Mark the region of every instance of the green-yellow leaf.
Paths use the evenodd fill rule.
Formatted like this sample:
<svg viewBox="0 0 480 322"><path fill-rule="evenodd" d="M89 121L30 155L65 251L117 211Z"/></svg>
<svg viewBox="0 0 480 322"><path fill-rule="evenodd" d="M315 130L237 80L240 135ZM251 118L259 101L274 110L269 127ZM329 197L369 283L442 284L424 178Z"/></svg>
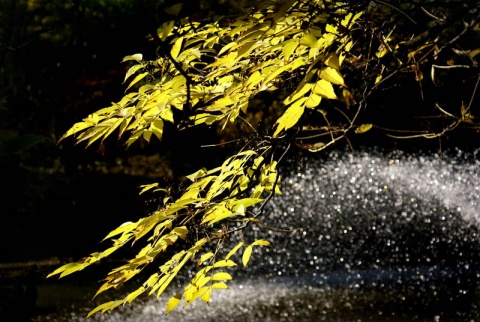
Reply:
<svg viewBox="0 0 480 322"><path fill-rule="evenodd" d="M323 142L315 142L317 143L309 144L304 144L303 143L302 148L306 148L311 152L317 152L323 150L326 146L327 145Z"/></svg>

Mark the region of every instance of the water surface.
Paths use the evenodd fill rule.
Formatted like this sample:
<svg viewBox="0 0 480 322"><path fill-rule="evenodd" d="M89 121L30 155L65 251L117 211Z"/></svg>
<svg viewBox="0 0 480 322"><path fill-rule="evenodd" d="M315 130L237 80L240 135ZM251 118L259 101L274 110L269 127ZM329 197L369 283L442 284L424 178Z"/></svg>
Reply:
<svg viewBox="0 0 480 322"><path fill-rule="evenodd" d="M454 151L441 155L370 150L356 153L336 151L310 158L298 157L289 160L280 185L284 195L274 198L265 213L265 223L272 227L294 230L289 233L281 233L256 226L244 236L247 242L261 237L272 241L272 248L258 248L252 257L249 269L238 268L231 271L235 279L229 283L230 288L213 294L210 305L198 301L164 316L166 302L171 295L180 290L181 284L159 299L145 298L106 314L93 316L90 321L360 321L474 321L480 319L480 242L479 238L480 216L478 212L480 200L480 164L478 152ZM81 300L74 302L56 300L57 312L37 316L33 321L83 321L88 311L94 307L82 290L78 289ZM48 298L50 284L41 289L44 299Z"/></svg>

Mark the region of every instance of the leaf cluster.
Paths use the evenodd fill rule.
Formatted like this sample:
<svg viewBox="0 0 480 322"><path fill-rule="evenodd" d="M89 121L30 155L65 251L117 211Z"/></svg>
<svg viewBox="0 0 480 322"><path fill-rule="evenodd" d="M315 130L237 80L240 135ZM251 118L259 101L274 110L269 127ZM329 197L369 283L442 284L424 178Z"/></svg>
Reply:
<svg viewBox="0 0 480 322"><path fill-rule="evenodd" d="M122 61L130 65L125 77L126 93L121 100L90 115L70 128L60 140L73 136L88 146L117 132L119 138L125 138L127 147L140 140L163 139L165 126L175 127L179 130L200 125L216 126L221 130L237 122L244 124L250 134L238 151L214 169L201 169L187 176L189 183L179 196L171 196L170 191L154 183L143 186L140 193L158 193L163 195L161 207L150 215L135 222L124 223L104 237L114 242L112 246L81 261L64 265L50 274L62 277L81 270L111 254L123 246L144 243L137 255L109 273L96 295L117 287L140 273L147 266L162 261L157 270L139 288L122 299L105 303L92 310L89 315L110 310L132 301L142 294L160 296L183 268L197 269L197 273L186 287L170 299L167 305L167 314L184 300L184 306L199 298L209 304L213 290L228 288L226 282L234 278L225 270L237 265L234 256L243 246L242 263L247 266L254 246L270 246L269 242L263 239L247 243L240 232L252 225L266 225L261 221L265 205L275 195L281 194L278 166L292 144L315 152L326 148L351 132L362 134L375 127L370 123L358 124L357 119L371 94L389 78L407 68L418 66L434 52L440 50L439 43L422 41L408 44L410 40L390 41L387 28L374 17L381 2L357 2L284 0L280 1L247 1L234 13L205 18L180 16L181 6L167 7L168 14L178 17L162 24L150 37L158 49L152 60L139 53L127 56ZM266 133L259 134L254 126L248 122L252 99L264 92L276 93L283 98L275 108L276 120ZM223 257L219 252L235 234L241 241ZM381 46L375 49L366 38L377 36ZM405 13L397 7L387 4L388 12ZM470 113L470 104L461 116L463 122ZM176 246L173 256L165 258L172 245ZM392 29L391 36L401 35ZM386 62L393 57L394 65Z"/></svg>

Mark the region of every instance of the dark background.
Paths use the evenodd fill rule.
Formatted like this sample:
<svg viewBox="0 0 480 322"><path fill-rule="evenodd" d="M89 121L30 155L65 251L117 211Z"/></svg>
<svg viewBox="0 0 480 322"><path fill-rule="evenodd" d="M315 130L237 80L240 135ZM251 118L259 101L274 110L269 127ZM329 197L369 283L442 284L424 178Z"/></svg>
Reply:
<svg viewBox="0 0 480 322"><path fill-rule="evenodd" d="M180 133L167 128L164 141L153 140L148 146L140 142L128 150L113 136L102 144L96 143L87 148L70 138L58 143L58 139L74 124L92 112L119 100L123 96L126 85L122 83L128 66L120 62L124 56L139 53L151 58L156 50L146 36L163 21L170 18L162 9L166 5L165 1L112 1L16 1L0 0L0 181L2 185L0 227L1 263L33 261L52 258L75 259L103 247L99 242L111 230L123 222L139 218L155 207L156 201L138 194L140 185L159 181L169 186L179 178L194 171L200 166L217 166L227 152L225 148L200 148L202 144L216 143L219 138L216 130L199 127ZM380 121L388 127L398 123L408 124L411 113L418 113L419 89L416 81L406 81L401 85L380 93L371 102L364 115L365 122ZM440 140L392 140L376 129L350 139L353 147L359 149L364 145L380 145L390 148L414 148L444 150L456 147L472 149L478 147L478 132L462 129ZM456 88L448 87L449 92L469 97L472 89L458 84ZM337 146L342 147L348 143L342 141ZM447 94L443 89L435 89L440 93ZM189 9L193 11L199 9L192 5Z"/></svg>
<svg viewBox="0 0 480 322"><path fill-rule="evenodd" d="M150 29L162 18L161 1L0 1L1 43L0 97L0 181L2 185L0 237L1 262L14 262L59 257L82 256L90 253L106 233L123 222L144 216L152 202L138 195L140 185L161 181L167 184L180 174L189 174L198 163L208 165L206 156L213 151L199 148L200 144L214 143L215 133L207 129L193 129L194 135L166 133L165 143L153 140L149 147L141 143L127 150L122 143L113 138L87 148L83 144L75 145L74 139L69 138L57 144L63 133L90 113L117 101L124 95L125 86L123 79L128 66L120 63L124 56L136 53L155 54L151 43L146 39Z"/></svg>

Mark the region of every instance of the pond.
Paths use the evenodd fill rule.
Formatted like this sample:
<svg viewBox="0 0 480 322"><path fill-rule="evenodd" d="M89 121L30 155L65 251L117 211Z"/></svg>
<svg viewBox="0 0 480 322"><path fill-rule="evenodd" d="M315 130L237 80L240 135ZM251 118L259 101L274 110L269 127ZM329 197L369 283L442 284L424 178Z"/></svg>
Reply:
<svg viewBox="0 0 480 322"><path fill-rule="evenodd" d="M480 164L478 151L464 152L457 150L438 154L372 150L354 152L332 151L327 155L289 159L281 184L283 195L273 199L264 216L267 226L293 231L283 232L257 227L244 235L247 241L267 237L273 246L260 248L253 253L249 269L237 268L231 272L235 279L229 283L229 289L213 293L210 305L198 301L165 315L166 302L181 286L172 285L170 292L158 299L146 297L108 313L94 315L89 321L392 321L474 321L480 319L480 216L478 212L480 201ZM51 281L38 284L38 307L56 307L52 311L34 316L33 321L83 321L86 315L95 305L90 299L98 285L68 283L68 278L57 284ZM119 299L124 289L112 295Z"/></svg>

